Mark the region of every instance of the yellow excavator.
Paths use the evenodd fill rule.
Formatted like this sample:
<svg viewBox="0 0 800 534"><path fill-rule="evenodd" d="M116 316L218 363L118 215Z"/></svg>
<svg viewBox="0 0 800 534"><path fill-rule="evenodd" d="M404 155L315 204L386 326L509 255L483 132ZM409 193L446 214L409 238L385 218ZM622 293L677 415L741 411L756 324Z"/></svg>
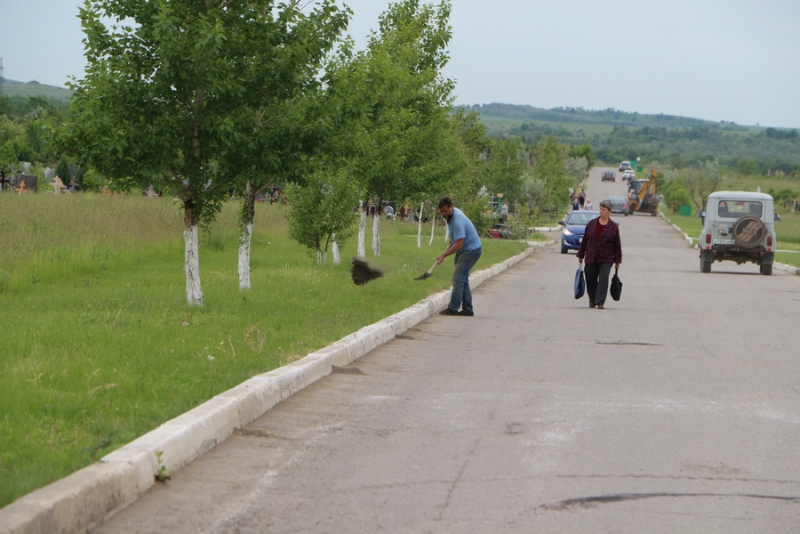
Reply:
<svg viewBox="0 0 800 534"><path fill-rule="evenodd" d="M649 213L653 216L657 216L659 202L657 190L656 172L651 169L649 179L629 180L628 206L627 215L631 215L636 212L642 212Z"/></svg>

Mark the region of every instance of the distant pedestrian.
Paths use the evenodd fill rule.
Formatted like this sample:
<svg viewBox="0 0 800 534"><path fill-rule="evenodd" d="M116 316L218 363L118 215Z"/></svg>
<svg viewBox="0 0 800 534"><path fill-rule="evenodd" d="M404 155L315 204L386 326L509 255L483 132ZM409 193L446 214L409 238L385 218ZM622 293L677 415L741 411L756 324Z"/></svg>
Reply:
<svg viewBox="0 0 800 534"><path fill-rule="evenodd" d="M613 264L618 270L622 260L621 244L618 224L609 218L613 206L609 200L602 200L599 207L600 215L587 223L584 236L577 253L579 264L586 260L585 270L586 290L589 300L589 307L603 309L608 289L608 284L610 269Z"/></svg>
<svg viewBox="0 0 800 534"><path fill-rule="evenodd" d="M592 204L590 199L587 198L584 205L584 209L587 210L592 210L593 208Z"/></svg>
<svg viewBox="0 0 800 534"><path fill-rule="evenodd" d="M582 209L584 205L586 197L587 196L584 189L581 189L580 193L578 195L578 199L581 210Z"/></svg>
<svg viewBox="0 0 800 534"><path fill-rule="evenodd" d="M580 208L580 206L579 201L577 196L574 196L572 200L572 210L575 211L579 210Z"/></svg>
<svg viewBox="0 0 800 534"><path fill-rule="evenodd" d="M504 225L506 221L508 216L508 207L507 202L504 202L501 207L500 213L500 217L499 222Z"/></svg>
<svg viewBox="0 0 800 534"><path fill-rule="evenodd" d="M453 275L453 286L451 292L451 299L447 308L440 312L440 315L447 315L474 316L471 290L469 284L469 277L470 271L481 257L482 247L480 238L473 224L462 211L454 207L452 201L449 197L442 197L438 203L438 208L443 218L447 219L450 244L446 250L436 258L437 264L441 264L446 256L455 254L455 269Z"/></svg>

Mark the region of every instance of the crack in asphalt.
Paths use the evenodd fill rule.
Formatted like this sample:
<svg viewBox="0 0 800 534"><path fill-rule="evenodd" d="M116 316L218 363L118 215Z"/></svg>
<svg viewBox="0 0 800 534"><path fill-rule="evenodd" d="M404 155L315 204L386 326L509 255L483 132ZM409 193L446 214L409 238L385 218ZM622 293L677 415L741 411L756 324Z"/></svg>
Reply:
<svg viewBox="0 0 800 534"><path fill-rule="evenodd" d="M598 345L606 345L623 346L627 345L642 346L662 346L664 345L656 343L640 342L624 342L620 341L614 342L605 342L599 341L595 343Z"/></svg>
<svg viewBox="0 0 800 534"><path fill-rule="evenodd" d="M449 489L444 505L440 508L437 521L441 521L443 513L449 506L450 500L457 486L463 475L470 460L474 454L477 447L480 443L483 436L479 436L471 448L464 461L456 477L453 481Z"/></svg>
<svg viewBox="0 0 800 534"><path fill-rule="evenodd" d="M563 500L555 503L540 505L538 509L557 511L570 510L578 508L593 508L601 504L607 504L627 501L657 498L700 498L715 497L742 498L776 500L794 503L800 503L800 496L781 496L754 494L732 493L625 493L623 494L613 494L587 497Z"/></svg>

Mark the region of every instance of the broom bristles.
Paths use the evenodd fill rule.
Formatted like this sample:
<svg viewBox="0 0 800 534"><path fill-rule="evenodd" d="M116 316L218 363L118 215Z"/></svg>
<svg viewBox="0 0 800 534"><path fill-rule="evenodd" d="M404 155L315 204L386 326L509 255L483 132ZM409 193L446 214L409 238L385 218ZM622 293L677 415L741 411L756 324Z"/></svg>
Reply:
<svg viewBox="0 0 800 534"><path fill-rule="evenodd" d="M351 268L351 275L355 285L363 285L375 279L383 276L383 272L379 270L370 267L366 261L358 258L353 258L353 265Z"/></svg>

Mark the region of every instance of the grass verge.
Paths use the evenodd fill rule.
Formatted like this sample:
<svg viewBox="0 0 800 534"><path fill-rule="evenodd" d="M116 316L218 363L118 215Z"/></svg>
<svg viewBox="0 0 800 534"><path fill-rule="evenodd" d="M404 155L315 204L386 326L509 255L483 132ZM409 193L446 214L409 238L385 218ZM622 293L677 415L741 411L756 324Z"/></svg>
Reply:
<svg viewBox="0 0 800 534"><path fill-rule="evenodd" d="M0 237L0 323L4 327L0 355L0 506L85 466L170 419L253 376L284 365L449 286L453 267L448 260L424 283L410 280L428 269L434 257L444 249L443 228L437 226L434 244L429 247L430 225L424 229L421 249L411 237L417 227L400 221L382 221L382 256L367 260L386 275L360 288L351 284L349 259L355 254L356 242L344 244L341 265L318 267L304 248L289 239L284 207L258 204L252 254L252 291L239 292L237 273L238 232L236 223L237 203L228 203L210 233L203 235L200 258L205 307L192 309L185 305L181 214L169 200L136 197L1 195L0 226L9 230ZM525 243L486 239L478 270L523 251Z"/></svg>

